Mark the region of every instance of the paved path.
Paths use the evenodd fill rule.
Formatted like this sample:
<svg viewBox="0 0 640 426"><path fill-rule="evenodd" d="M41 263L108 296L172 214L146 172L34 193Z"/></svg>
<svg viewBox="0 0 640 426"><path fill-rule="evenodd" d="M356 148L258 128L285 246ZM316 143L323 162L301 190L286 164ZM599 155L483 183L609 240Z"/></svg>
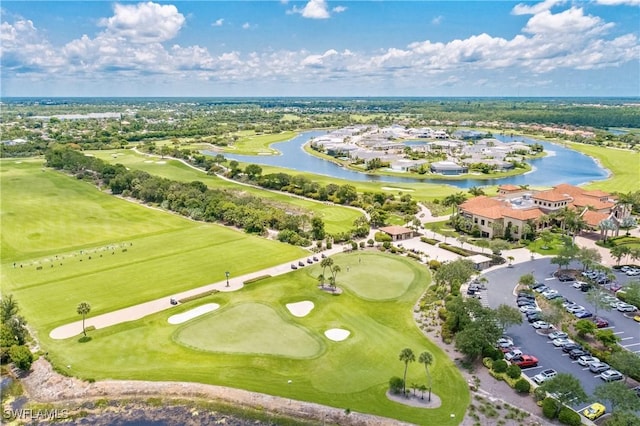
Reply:
<svg viewBox="0 0 640 426"><path fill-rule="evenodd" d="M291 264L301 261L306 263L307 258L317 254L312 253L308 256L237 277L231 277L227 286L226 280L192 289L183 292L170 295L154 300L85 319L86 327L92 326L99 329L125 322L137 320L146 316L172 308L169 298L181 299L214 290L225 292L237 291L243 287L243 282L250 279L266 275L277 276L291 271ZM49 335L52 339L66 339L82 333L82 320L54 328ZM328 256L345 251L342 244L335 244L332 249L321 252Z"/></svg>

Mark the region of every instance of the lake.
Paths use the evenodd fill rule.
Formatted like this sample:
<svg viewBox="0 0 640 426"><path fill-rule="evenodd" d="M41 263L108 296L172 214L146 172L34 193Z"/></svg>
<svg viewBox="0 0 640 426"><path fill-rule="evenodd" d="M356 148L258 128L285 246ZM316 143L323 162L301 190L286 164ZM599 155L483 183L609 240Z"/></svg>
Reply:
<svg viewBox="0 0 640 426"><path fill-rule="evenodd" d="M505 184L539 186L551 186L563 183L579 185L596 180L602 180L608 178L608 171L601 167L593 158L561 145L519 136L515 137L500 135L493 135L497 139L505 142L514 141L522 141L526 143L540 143L548 156L527 161L534 168L526 174L487 180L470 178L465 180L423 178L373 175L346 169L332 162L316 157L305 152L302 147L309 139L328 133L324 131L310 131L304 132L290 140L272 144L271 147L281 152L279 156L267 156L237 155L224 153L225 158L243 162L281 167L303 172L324 175L352 181L399 183L423 183L446 184L462 188L491 185ZM203 151L207 155L215 155L219 152Z"/></svg>

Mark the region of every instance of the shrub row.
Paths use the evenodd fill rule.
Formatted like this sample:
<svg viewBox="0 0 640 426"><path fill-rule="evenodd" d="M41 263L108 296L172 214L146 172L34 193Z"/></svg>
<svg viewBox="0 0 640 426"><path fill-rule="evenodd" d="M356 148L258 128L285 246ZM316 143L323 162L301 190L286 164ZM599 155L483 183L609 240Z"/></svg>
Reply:
<svg viewBox="0 0 640 426"><path fill-rule="evenodd" d="M470 256L473 254L472 253L464 249L444 243L440 243L438 247L460 255L466 257Z"/></svg>
<svg viewBox="0 0 640 426"><path fill-rule="evenodd" d="M249 279L250 280L243 281L243 284L247 285L248 284L254 283L261 280L272 277L270 276L272 275L266 274L264 275L263 275Z"/></svg>
<svg viewBox="0 0 640 426"><path fill-rule="evenodd" d="M425 237L421 237L420 240L425 243L432 245L435 245L441 241L439 240Z"/></svg>
<svg viewBox="0 0 640 426"><path fill-rule="evenodd" d="M184 303L195 300L215 294L219 292L219 290L215 289L209 291L198 294L184 298L180 299L178 303Z"/></svg>

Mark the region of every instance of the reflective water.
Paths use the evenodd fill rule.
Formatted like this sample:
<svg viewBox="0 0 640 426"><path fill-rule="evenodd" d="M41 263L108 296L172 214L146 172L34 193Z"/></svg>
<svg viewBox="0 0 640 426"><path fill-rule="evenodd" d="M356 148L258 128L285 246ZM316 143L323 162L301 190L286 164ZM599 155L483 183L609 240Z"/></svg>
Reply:
<svg viewBox="0 0 640 426"><path fill-rule="evenodd" d="M400 183L424 183L447 184L462 188L468 188L474 186L505 184L541 186L550 186L564 183L579 185L595 180L604 180L609 173L592 158L564 146L530 138L493 135L497 139L504 141L523 141L527 143L537 143L542 144L547 155L546 157L529 161L533 168L528 174L487 180L483 179L468 179L464 180L427 178L421 179L413 177L372 175L347 169L333 163L308 154L302 149L302 145L312 138L327 133L323 131L310 131L305 132L290 140L273 144L272 148L276 149L282 153L277 156L256 156L224 154L226 158L244 162L283 167L299 171L323 175L354 181L362 181ZM214 155L218 153L210 151L202 151L205 155Z"/></svg>

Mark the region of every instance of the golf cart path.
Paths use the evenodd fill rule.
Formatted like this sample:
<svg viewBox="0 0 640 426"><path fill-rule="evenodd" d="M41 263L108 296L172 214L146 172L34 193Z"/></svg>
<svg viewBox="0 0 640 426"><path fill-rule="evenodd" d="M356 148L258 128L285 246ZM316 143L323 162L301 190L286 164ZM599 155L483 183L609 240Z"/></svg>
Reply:
<svg viewBox="0 0 640 426"><path fill-rule="evenodd" d="M306 259L317 254L310 252L308 256L285 263L236 277L229 278L229 287L225 280L170 295L157 299L121 309L92 317L86 318L85 323L86 328L91 326L100 329L125 322L137 320L149 315L175 307L170 302L171 298L178 300L197 295L213 290L217 290L221 292L229 292L236 291L242 288L245 281L265 275L276 276L291 272L291 264L296 264L300 261L306 264ZM82 333L82 319L53 329L48 335L53 339L64 339L76 336ZM334 248L321 252L327 256L343 252L343 245L334 245Z"/></svg>

